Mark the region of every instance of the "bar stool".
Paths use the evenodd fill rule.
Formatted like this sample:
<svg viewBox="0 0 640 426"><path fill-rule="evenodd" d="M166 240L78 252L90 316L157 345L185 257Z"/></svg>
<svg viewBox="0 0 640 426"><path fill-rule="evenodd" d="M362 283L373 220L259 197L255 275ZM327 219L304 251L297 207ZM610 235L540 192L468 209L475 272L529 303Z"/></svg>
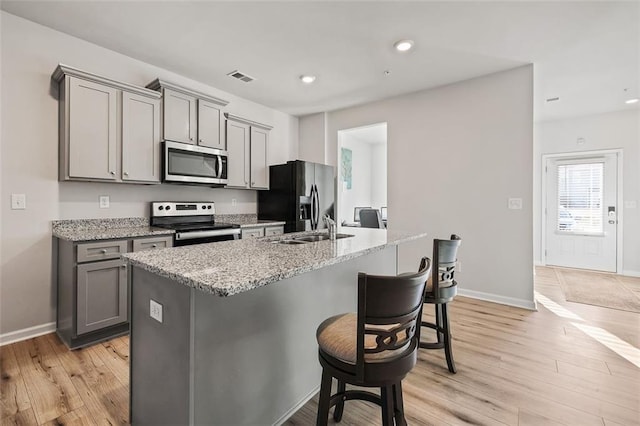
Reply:
<svg viewBox="0 0 640 426"><path fill-rule="evenodd" d="M429 349L444 349L448 368L451 373L456 373L456 369L452 354L451 337L447 304L454 299L457 293L457 283L454 276L457 259L457 251L462 241L460 237L453 234L449 240L442 240L434 239L433 250L434 265L425 290L424 303L435 305L435 323L422 321L420 326L434 329L436 333L437 342L420 342L420 348Z"/></svg>
<svg viewBox="0 0 640 426"><path fill-rule="evenodd" d="M323 370L316 425L327 425L330 407L335 406L333 417L336 422L341 421L345 400L362 399L381 406L383 425L397 425L405 425L401 381L416 364L419 339L419 325L423 303L425 285L431 266L429 258L423 258L419 272L394 276L378 276L358 273L358 312L334 316L321 323L316 334L319 347L319 360ZM346 384L364 387L380 387L380 395L361 390L346 390ZM338 379L337 394L330 395L333 378Z"/></svg>

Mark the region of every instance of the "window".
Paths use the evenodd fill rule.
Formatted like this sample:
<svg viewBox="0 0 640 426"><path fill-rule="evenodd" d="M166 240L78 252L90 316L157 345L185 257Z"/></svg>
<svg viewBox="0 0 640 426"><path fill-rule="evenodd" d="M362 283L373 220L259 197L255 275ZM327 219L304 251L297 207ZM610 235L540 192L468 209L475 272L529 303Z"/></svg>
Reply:
<svg viewBox="0 0 640 426"><path fill-rule="evenodd" d="M558 165L558 213L557 230L562 231L581 233L603 233L603 184L604 162L592 162L590 163L579 163Z"/></svg>

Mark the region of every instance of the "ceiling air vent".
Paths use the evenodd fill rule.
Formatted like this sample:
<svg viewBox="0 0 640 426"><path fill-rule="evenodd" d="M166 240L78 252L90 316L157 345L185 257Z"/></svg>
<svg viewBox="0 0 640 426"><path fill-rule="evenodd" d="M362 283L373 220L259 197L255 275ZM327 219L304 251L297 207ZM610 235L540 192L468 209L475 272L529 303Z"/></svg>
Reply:
<svg viewBox="0 0 640 426"><path fill-rule="evenodd" d="M236 70L226 74L229 76L237 79L247 83L252 81L256 79L252 77L237 70Z"/></svg>

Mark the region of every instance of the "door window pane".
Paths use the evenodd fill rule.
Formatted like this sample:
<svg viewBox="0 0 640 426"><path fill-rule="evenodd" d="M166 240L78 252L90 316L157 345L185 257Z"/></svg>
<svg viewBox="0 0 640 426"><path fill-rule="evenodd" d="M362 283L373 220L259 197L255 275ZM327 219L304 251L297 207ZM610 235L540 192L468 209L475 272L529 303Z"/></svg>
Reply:
<svg viewBox="0 0 640 426"><path fill-rule="evenodd" d="M558 165L558 213L557 230L562 231L581 233L603 233L603 184L604 162L598 162L588 163Z"/></svg>

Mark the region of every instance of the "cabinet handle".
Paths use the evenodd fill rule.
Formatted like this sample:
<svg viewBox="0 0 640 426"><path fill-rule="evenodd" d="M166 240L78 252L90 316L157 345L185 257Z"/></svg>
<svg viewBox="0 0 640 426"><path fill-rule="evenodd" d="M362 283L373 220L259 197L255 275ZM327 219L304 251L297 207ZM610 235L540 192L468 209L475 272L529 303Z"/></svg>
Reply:
<svg viewBox="0 0 640 426"><path fill-rule="evenodd" d="M126 268L127 266L127 264L123 264L122 263L121 268Z"/></svg>
<svg viewBox="0 0 640 426"><path fill-rule="evenodd" d="M111 175L115 175L115 172L114 171L110 171L110 172Z"/></svg>
<svg viewBox="0 0 640 426"><path fill-rule="evenodd" d="M152 244L151 247L153 248L157 248L157 244Z"/></svg>
<svg viewBox="0 0 640 426"><path fill-rule="evenodd" d="M124 172L124 176L128 176L129 175L128 172Z"/></svg>
<svg viewBox="0 0 640 426"><path fill-rule="evenodd" d="M100 252L102 254L106 254L107 252L107 250L105 249L101 249Z"/></svg>
<svg viewBox="0 0 640 426"><path fill-rule="evenodd" d="M255 181L253 181L252 180L251 185L255 185Z"/></svg>
<svg viewBox="0 0 640 426"><path fill-rule="evenodd" d="M193 137L190 137L189 140L192 141L193 141Z"/></svg>
<svg viewBox="0 0 640 426"><path fill-rule="evenodd" d="M203 142L203 139L199 139L199 142Z"/></svg>

